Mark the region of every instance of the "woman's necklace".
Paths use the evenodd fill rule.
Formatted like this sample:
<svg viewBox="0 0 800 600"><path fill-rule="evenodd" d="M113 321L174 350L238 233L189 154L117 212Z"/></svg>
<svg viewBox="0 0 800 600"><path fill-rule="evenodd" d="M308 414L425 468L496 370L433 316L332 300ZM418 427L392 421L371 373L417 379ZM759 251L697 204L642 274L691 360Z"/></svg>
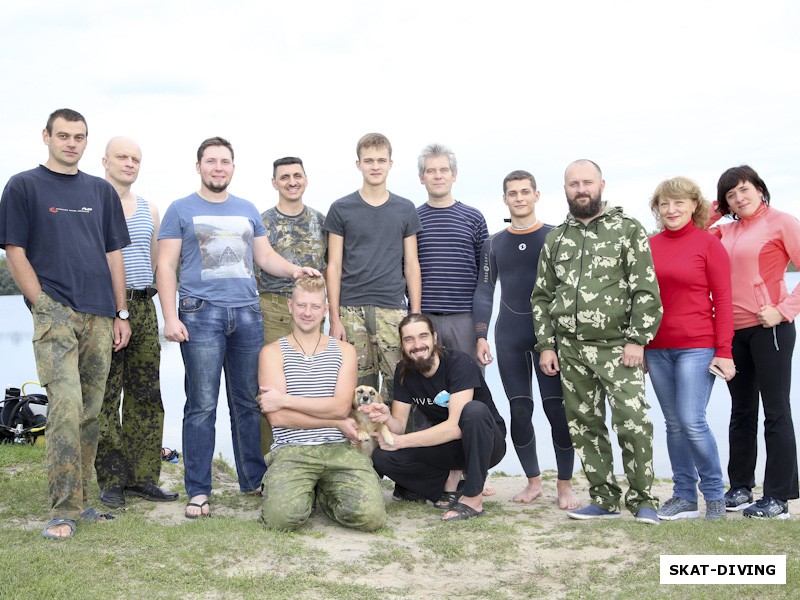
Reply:
<svg viewBox="0 0 800 600"><path fill-rule="evenodd" d="M526 230L535 227L539 222L538 218L532 224L524 226L517 226L512 223L511 224L511 228L515 230Z"/></svg>
<svg viewBox="0 0 800 600"><path fill-rule="evenodd" d="M291 334L293 338L299 347L306 361L312 360L318 347L321 340L322 332L320 331L318 339L313 349L311 354L306 353L306 352L302 345L293 333Z"/></svg>

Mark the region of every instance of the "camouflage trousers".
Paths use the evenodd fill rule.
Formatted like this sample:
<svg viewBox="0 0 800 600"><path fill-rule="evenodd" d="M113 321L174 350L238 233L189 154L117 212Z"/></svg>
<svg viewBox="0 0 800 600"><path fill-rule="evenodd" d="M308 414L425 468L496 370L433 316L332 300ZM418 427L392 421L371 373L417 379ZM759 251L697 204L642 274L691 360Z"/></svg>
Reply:
<svg viewBox="0 0 800 600"><path fill-rule="evenodd" d="M51 518L78 519L79 514L87 505L98 438L98 420L111 359L113 330L113 319L79 312L54 300L42 292L31 309L34 323L33 345L39 381L46 390L49 402L46 432L46 457L51 503Z"/></svg>
<svg viewBox="0 0 800 600"><path fill-rule="evenodd" d="M394 309L372 306L342 306L340 310L340 319L345 330L348 342L354 345L357 353L358 367L358 385L369 385L380 391L386 401L393 399L393 385L395 368L400 359L398 324L407 314L406 309Z"/></svg>
<svg viewBox="0 0 800 600"><path fill-rule="evenodd" d="M645 395L644 373L642 367L630 368L622 365L622 343L584 343L573 339L558 337L558 352L566 416L572 444L581 461L590 486L591 502L606 510L619 511L621 491L614 474L612 448L606 424L606 397L611 409L611 422L621 448L624 470L630 487L625 495L625 506L635 514L641 506L657 509L658 502L651 492L653 477L652 423L647 415L648 405Z"/></svg>
<svg viewBox="0 0 800 600"><path fill-rule="evenodd" d="M303 525L311 515L316 490L318 505L329 518L343 526L368 531L377 530L386 523L385 506L379 480L370 460L349 442L307 446L282 446L272 451L267 458L268 467L264 481L262 513L261 519L266 527L279 530L293 530Z"/></svg>
<svg viewBox="0 0 800 600"><path fill-rule="evenodd" d="M112 352L110 373L107 380L103 405L99 418L99 438L95 465L99 487L104 490L115 484L123 486L148 483L157 484L161 468L161 452L164 418L164 410L160 390L160 346L156 308L152 298L128 300L131 337L127 347L117 352ZM122 407L120 422L120 403Z"/></svg>
<svg viewBox="0 0 800 600"><path fill-rule="evenodd" d="M280 294L265 292L261 292L259 300L263 316L264 338L264 345L277 341L279 338L288 336L292 331L293 323L288 310L287 297ZM261 437L260 442L262 454L266 455L271 447L273 440L271 427L267 418L262 413L261 420ZM324 331L324 319L320 328Z"/></svg>

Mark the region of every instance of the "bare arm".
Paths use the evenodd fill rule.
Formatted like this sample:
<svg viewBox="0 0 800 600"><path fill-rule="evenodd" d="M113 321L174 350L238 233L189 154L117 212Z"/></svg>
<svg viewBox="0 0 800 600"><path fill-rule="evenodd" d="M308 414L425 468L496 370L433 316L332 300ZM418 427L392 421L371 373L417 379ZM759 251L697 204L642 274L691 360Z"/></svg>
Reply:
<svg viewBox="0 0 800 600"><path fill-rule="evenodd" d="M395 402L392 407L392 417L387 421L387 425L394 434L394 445L388 446L380 436L376 436L382 449L391 451L405 448L437 446L454 440L461 439L461 431L458 424L464 405L472 400L474 392L473 387L451 395L448 410L448 416L447 420L429 428L407 434L403 434L406 427L400 428L402 421L394 417L395 408L398 404L399 416L405 413L407 421L407 415L410 410L410 405L403 403Z"/></svg>
<svg viewBox="0 0 800 600"><path fill-rule="evenodd" d="M346 341L346 336L344 328L340 320L341 279L342 273L343 247L343 237L333 233L328 233L328 263L326 273L326 280L328 291L329 314L330 324L330 335L333 337L342 341Z"/></svg>
<svg viewBox="0 0 800 600"><path fill-rule="evenodd" d="M262 270L271 275L278 277L282 277L295 279L304 274L315 276L321 276L320 272L312 268L299 266L292 263L287 260L272 248L266 236L261 236L253 238L253 255L254 261Z"/></svg>
<svg viewBox="0 0 800 600"><path fill-rule="evenodd" d="M174 237L174 239L162 239L158 241L158 260L156 272L156 280L159 293L159 298L164 318L164 335L168 341L183 342L189 339L188 331L178 317L176 301L177 289L177 271L180 259L182 240Z"/></svg>
<svg viewBox="0 0 800 600"><path fill-rule="evenodd" d="M15 282L29 302L33 305L42 289L37 275L27 257L25 248L8 244L6 247L7 266Z"/></svg>
<svg viewBox="0 0 800 600"><path fill-rule="evenodd" d="M158 256L158 247L157 236L160 226L160 216L157 207L152 203L148 202L151 216L154 224L154 228L150 243L151 269L155 272L157 266Z"/></svg>
<svg viewBox="0 0 800 600"><path fill-rule="evenodd" d="M417 236L414 234L403 239L404 274L407 285L410 313L421 313L421 269L418 257Z"/></svg>
<svg viewBox="0 0 800 600"><path fill-rule="evenodd" d="M350 344L339 342L343 360L338 374L333 396L317 398L302 397L288 394L283 369L283 356L277 341L262 349L259 359L259 382L262 393L258 396L261 409L268 417L272 425L295 428L317 428L325 426L339 427L339 421L348 418L357 381L357 363L355 350Z"/></svg>
<svg viewBox="0 0 800 600"><path fill-rule="evenodd" d="M122 254L120 250L115 250L106 254L111 276L116 309L118 311L127 309L126 288L125 269ZM131 335L130 325L128 321L115 317L113 327L113 349L115 352L127 346Z"/></svg>

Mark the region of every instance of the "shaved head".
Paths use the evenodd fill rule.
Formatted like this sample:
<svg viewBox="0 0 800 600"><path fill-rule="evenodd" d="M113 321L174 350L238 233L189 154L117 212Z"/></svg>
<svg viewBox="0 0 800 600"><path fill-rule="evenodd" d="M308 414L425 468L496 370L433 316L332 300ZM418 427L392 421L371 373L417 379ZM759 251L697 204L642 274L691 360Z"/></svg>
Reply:
<svg viewBox="0 0 800 600"><path fill-rule="evenodd" d="M128 188L135 182L138 176L142 154L139 144L127 137L119 136L111 139L107 144L105 154L102 160L106 173L105 177L117 190L121 194L123 189Z"/></svg>
<svg viewBox="0 0 800 600"><path fill-rule="evenodd" d="M130 138L123 136L118 136L110 139L106 146L105 152L105 156L109 157L116 148L120 146L136 151L137 155L141 158L141 150L137 142Z"/></svg>

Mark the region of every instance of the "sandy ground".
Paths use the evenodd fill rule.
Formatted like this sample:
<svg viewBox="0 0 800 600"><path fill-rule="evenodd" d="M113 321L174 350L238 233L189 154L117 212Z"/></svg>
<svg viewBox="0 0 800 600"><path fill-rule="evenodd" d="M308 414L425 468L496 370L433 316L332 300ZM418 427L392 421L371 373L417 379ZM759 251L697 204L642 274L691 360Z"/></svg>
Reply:
<svg viewBox="0 0 800 600"><path fill-rule="evenodd" d="M488 483L496 489L496 494L485 499L486 516L464 523L440 524L442 512L432 507L394 502L388 484L384 492L389 517L387 528L379 534L367 534L338 527L318 511L301 531L304 544L326 559L315 566L312 576L339 581L346 572L348 582L367 585L380 591L383 598L417 598L486 597L493 590L520 597L561 597L575 592L575 578L600 569L604 576L628 569L637 553L637 544L624 529L605 523L570 520L558 507L554 475L546 473L543 495L530 504L514 503L511 498L526 484L523 477L491 476ZM216 505L212 494L212 515L257 520L259 515L259 501L254 497L234 508ZM155 504L148 517L165 524L184 525L189 522L183 517L184 497L181 503ZM454 557L448 558L432 547L443 526L461 528ZM284 573L307 570L309 565L277 563L265 548L263 562L257 559L230 568L247 572L253 565L268 564ZM496 555L480 547L486 538L481 534L484 526L509 530ZM215 472L215 490L238 490L234 479L224 472ZM588 485L579 473L573 480L578 497L584 505L588 502ZM653 488L662 502L671 496L671 481L657 481ZM169 489L181 489L174 470L164 474ZM619 521L632 522L634 517L624 509ZM461 539L471 534L475 541L464 548ZM790 508L796 515L800 510L800 502L793 501ZM498 533L486 533L497 545ZM741 519L741 513L730 513L728 518ZM376 552L387 556L381 560L374 559ZM653 568L657 578L658 565L654 563ZM624 490L626 479L619 477ZM706 507L700 502L701 516Z"/></svg>

